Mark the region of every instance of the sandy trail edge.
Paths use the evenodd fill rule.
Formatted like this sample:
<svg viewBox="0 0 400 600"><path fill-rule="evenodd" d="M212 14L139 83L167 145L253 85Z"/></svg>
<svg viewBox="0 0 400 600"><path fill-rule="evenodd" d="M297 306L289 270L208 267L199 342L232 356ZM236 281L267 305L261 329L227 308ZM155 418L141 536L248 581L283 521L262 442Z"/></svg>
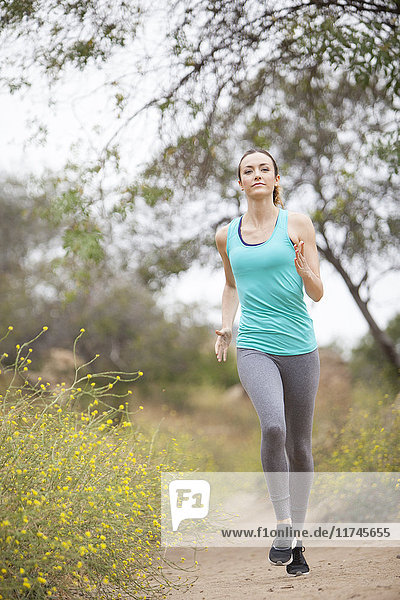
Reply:
<svg viewBox="0 0 400 600"><path fill-rule="evenodd" d="M197 580L187 592L171 590L167 596L168 600L187 598L191 600L242 600L246 598L253 600L272 600L274 592L280 592L280 598L289 598L335 600L345 600L357 598L371 600L400 600L400 547L348 548L311 547L306 549L305 555L311 571L308 576L296 577L288 577L285 567L270 566L267 559L267 550L263 548L212 548L195 551L189 548L167 548L165 554L166 559L183 565L190 570L190 577L197 576ZM176 571L165 568L164 572L172 575L172 579L177 579ZM180 573L183 581L188 574ZM194 565L194 560L198 560L198 566ZM181 563L181 557L185 557L185 561Z"/></svg>

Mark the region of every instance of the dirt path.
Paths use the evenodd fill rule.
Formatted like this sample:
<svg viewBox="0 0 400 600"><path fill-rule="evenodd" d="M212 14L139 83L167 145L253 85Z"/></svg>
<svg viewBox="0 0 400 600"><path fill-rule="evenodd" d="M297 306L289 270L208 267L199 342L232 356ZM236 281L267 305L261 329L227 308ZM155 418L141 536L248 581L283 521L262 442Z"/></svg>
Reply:
<svg viewBox="0 0 400 600"><path fill-rule="evenodd" d="M348 600L357 598L364 600L400 600L400 548L372 548L342 547L330 548L310 547L304 552L311 569L309 576L289 577L284 567L273 566L268 563L266 550L258 548L211 548L197 551L187 548L167 548L165 558L189 567L197 560L198 564L189 573L199 578L185 594L182 590L168 592L168 600L188 599L195 600L271 600L277 592L283 600L290 599ZM180 562L182 557L186 558L184 562Z"/></svg>

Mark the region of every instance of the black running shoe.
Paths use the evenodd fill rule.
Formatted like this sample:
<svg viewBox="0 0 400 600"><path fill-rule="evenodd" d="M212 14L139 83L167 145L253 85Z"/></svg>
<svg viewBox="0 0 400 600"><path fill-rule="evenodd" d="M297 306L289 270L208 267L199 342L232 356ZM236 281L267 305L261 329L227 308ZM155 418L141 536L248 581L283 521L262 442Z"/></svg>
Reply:
<svg viewBox="0 0 400 600"><path fill-rule="evenodd" d="M304 575L309 574L310 569L303 555L303 551L305 551L305 547L296 546L292 551L292 560L286 567L287 574L291 576Z"/></svg>
<svg viewBox="0 0 400 600"><path fill-rule="evenodd" d="M292 562L293 558L292 553L292 547L284 548L276 548L273 544L270 549L268 558L270 563L276 565L282 566L287 565Z"/></svg>

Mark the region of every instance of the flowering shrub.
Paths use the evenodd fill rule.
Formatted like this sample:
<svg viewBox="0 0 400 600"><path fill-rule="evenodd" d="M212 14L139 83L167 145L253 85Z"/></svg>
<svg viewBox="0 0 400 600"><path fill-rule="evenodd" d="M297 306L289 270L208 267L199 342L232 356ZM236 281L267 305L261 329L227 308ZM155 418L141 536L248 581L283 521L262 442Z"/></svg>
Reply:
<svg viewBox="0 0 400 600"><path fill-rule="evenodd" d="M341 429L331 434L334 440L334 450L329 454L322 448L314 448L314 459L319 471L361 471L398 472L400 468L399 439L400 415L400 396L394 398L388 394L384 394L380 389L360 384L354 386L352 394L352 405L349 410L345 423Z"/></svg>
<svg viewBox="0 0 400 600"><path fill-rule="evenodd" d="M58 384L53 389L39 378L33 385L27 377L31 358L31 341L16 348L16 358L12 365L4 368L0 361L2 371L10 380L5 393L1 396L0 433L0 599L41 598L68 599L78 593L85 598L164 598L169 583L163 573L163 562L160 544L160 470L176 470L177 464L165 450L156 451L143 433L135 430L130 419L127 402L120 401L132 394L130 390L118 395L112 388L123 381L125 386L137 380L142 373L113 373L81 374L90 363L77 368L72 385ZM81 400L81 395L90 400L85 410L71 410L71 403ZM110 396L119 400L118 408L106 404ZM77 340L84 333L82 329L74 344L74 354ZM107 409L99 412L99 405Z"/></svg>

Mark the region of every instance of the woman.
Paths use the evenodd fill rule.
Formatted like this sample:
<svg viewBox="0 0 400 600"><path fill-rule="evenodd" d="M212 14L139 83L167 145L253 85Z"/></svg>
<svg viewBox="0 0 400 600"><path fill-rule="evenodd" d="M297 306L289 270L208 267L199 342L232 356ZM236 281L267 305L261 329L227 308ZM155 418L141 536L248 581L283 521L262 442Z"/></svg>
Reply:
<svg viewBox="0 0 400 600"><path fill-rule="evenodd" d="M259 416L261 428L261 460L277 521L277 529L281 530L271 546L268 557L272 564L285 565L288 575L308 574L310 569L303 555L302 540L294 538L287 531L292 525L294 530L303 529L314 469L311 445L314 404L319 381L319 355L312 322L303 299L303 289L316 303L321 299L323 292L313 224L308 216L283 209L279 191L279 174L276 162L268 151L251 149L243 155L238 167L238 182L248 201L248 211L217 231L215 238L217 247L223 262L226 279L222 300L222 328L216 331L215 353L218 361L226 361L228 348L232 339L232 328L239 302L241 306L241 315L237 339L237 365L239 377Z"/></svg>

